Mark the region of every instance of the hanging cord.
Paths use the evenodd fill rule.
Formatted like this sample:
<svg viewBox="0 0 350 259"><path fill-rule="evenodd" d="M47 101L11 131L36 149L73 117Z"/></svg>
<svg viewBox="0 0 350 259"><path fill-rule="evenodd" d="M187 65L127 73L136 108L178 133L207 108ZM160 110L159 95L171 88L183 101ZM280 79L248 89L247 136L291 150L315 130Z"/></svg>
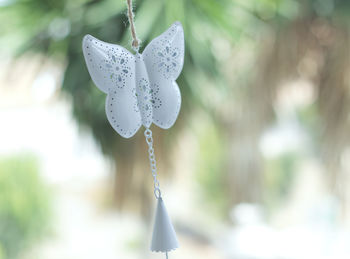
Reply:
<svg viewBox="0 0 350 259"><path fill-rule="evenodd" d="M128 18L130 26L131 34L133 39L132 44L132 48L137 52L139 51L140 41L137 37L136 31L134 23L134 15L133 11L132 0L127 0Z"/></svg>
<svg viewBox="0 0 350 259"><path fill-rule="evenodd" d="M145 139L148 146L148 150L150 165L151 170L153 178L154 184L154 194L157 199L162 198L161 193L160 186L159 182L157 178L157 173L156 160L154 152L153 143L152 131L148 128L146 128L146 130L144 132Z"/></svg>

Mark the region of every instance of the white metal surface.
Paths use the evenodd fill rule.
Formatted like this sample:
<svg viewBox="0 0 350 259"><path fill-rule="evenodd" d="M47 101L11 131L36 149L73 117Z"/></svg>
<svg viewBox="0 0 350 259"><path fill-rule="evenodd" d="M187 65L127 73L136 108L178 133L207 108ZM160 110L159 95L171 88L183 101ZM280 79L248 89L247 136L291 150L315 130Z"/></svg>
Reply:
<svg viewBox="0 0 350 259"><path fill-rule="evenodd" d="M106 107L106 113L109 121L113 128L122 136L126 138L132 137L135 134L142 124L147 128L153 123L162 128L166 129L171 127L177 119L181 104L181 97L179 88L175 81L182 70L184 58L184 38L182 26L179 22L175 22L168 30L155 39L147 46L142 54L138 53L133 55L123 47L113 44L103 42L90 35L86 35L83 40L83 51L88 70L93 81L100 90L107 94Z"/></svg>

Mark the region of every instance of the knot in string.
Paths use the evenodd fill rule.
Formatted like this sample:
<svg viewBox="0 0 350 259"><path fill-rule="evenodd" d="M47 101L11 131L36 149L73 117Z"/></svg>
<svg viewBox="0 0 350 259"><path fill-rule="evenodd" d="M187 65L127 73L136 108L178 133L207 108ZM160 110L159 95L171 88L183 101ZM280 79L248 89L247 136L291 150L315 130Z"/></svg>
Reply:
<svg viewBox="0 0 350 259"><path fill-rule="evenodd" d="M131 44L134 51L138 52L139 51L140 41L137 37L136 31L134 23L134 15L133 11L132 0L127 0L128 16L129 23L130 25L131 35L133 39Z"/></svg>

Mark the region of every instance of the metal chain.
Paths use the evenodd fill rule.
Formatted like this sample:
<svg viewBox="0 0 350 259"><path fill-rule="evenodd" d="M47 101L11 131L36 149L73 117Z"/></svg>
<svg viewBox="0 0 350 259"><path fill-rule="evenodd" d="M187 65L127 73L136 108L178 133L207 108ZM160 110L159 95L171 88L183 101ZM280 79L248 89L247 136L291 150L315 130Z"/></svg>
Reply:
<svg viewBox="0 0 350 259"><path fill-rule="evenodd" d="M157 173L156 160L154 152L153 143L152 131L148 128L146 128L146 130L144 132L145 139L148 146L148 150L150 165L151 172L153 177L154 185L154 194L157 199L161 198L161 193L160 186L159 182L157 178Z"/></svg>

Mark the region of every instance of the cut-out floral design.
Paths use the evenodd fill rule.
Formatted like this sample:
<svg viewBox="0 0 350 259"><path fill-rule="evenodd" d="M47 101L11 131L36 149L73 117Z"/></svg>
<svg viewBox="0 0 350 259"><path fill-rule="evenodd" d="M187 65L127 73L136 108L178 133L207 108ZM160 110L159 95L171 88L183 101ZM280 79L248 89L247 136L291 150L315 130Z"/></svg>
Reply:
<svg viewBox="0 0 350 259"><path fill-rule="evenodd" d="M124 48L120 46L104 42L88 35L84 37L83 44L83 51L88 70L94 82L99 89L108 95L105 106L108 119L113 128L122 136L127 138L133 136L142 124L147 128L153 123L162 128L168 128L175 122L180 109L181 101L180 91L175 81L179 75L183 66L184 54L184 48L183 29L179 23L175 23L171 28L152 41L145 49L142 53L138 53L134 55Z"/></svg>
<svg viewBox="0 0 350 259"><path fill-rule="evenodd" d="M160 98L157 97L159 92L159 85L157 84L153 84L153 86L150 92L152 96L152 98L151 102L154 109L158 109L162 106L162 102Z"/></svg>
<svg viewBox="0 0 350 259"><path fill-rule="evenodd" d="M152 94L151 96L152 91L149 86L149 81L144 78L142 78L139 82L138 86L139 90L139 96L136 91L135 94L138 100L138 103L139 109L144 110L146 114L150 114L148 112L152 107Z"/></svg>
<svg viewBox="0 0 350 259"><path fill-rule="evenodd" d="M135 101L133 105L133 110L138 113L139 112L138 101L137 97L138 95L136 91L136 88L133 88L132 91L132 97L133 97Z"/></svg>
<svg viewBox="0 0 350 259"><path fill-rule="evenodd" d="M114 53L110 51L109 51L108 54L108 59L104 60L103 63L100 68L105 69L108 71L108 75L118 88L122 89L125 85L125 81L127 77L131 77L132 71L131 73L131 69L128 65L128 60L124 54L118 56Z"/></svg>
<svg viewBox="0 0 350 259"><path fill-rule="evenodd" d="M169 76L174 74L177 69L179 65L178 60L179 55L179 51L177 48L173 48L167 45L160 50L155 50L156 52L155 54L159 57L158 62L156 65L158 67L158 71L162 73L166 78L169 78Z"/></svg>

